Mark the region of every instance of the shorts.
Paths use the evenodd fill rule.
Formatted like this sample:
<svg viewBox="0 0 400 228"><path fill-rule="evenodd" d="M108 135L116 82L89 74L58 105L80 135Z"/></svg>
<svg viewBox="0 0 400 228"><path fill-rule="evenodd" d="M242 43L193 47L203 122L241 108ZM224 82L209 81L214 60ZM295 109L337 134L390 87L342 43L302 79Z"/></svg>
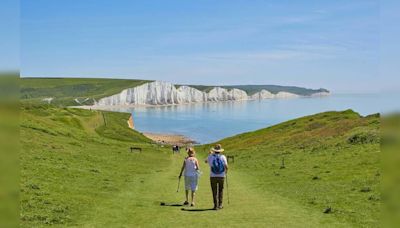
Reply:
<svg viewBox="0 0 400 228"><path fill-rule="evenodd" d="M198 188L198 177L196 176L185 176L185 190L187 190L196 191Z"/></svg>

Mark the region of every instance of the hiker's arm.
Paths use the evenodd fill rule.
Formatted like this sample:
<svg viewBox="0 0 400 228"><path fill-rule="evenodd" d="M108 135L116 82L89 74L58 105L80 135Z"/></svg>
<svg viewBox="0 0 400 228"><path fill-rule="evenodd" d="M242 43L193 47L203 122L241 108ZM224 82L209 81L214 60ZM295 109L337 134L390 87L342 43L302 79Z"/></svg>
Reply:
<svg viewBox="0 0 400 228"><path fill-rule="evenodd" d="M200 169L198 160L196 158L196 168L197 166L196 170L199 170Z"/></svg>
<svg viewBox="0 0 400 228"><path fill-rule="evenodd" d="M179 178L181 178L183 172L185 167L185 162L184 160L180 173Z"/></svg>
<svg viewBox="0 0 400 228"><path fill-rule="evenodd" d="M225 163L224 167L225 165L225 173L228 173L228 163L226 158L224 155L224 162L225 160L224 165Z"/></svg>

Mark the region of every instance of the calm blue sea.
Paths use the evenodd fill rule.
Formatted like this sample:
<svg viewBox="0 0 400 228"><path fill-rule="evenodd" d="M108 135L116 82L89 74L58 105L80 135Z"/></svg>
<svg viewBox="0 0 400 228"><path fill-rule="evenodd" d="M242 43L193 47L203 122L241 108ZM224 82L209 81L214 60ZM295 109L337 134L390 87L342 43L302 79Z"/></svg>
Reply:
<svg viewBox="0 0 400 228"><path fill-rule="evenodd" d="M249 131L267 127L287 120L326 111L340 111L348 109L352 109L362 115L367 115L380 112L382 113L400 110L400 96L371 94L336 94L328 97L314 98L282 99L275 99L255 101L226 102L155 107L123 108L112 109L115 111L133 113L136 129L143 132L181 134L189 137L200 143L210 143L226 137Z"/></svg>

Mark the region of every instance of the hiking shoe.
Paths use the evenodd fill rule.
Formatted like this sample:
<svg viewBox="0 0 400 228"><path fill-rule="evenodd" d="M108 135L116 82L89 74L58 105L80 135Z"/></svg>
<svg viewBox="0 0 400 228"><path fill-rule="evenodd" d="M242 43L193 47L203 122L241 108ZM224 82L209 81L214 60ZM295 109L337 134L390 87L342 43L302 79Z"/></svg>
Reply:
<svg viewBox="0 0 400 228"><path fill-rule="evenodd" d="M186 201L182 204L185 205L189 205L189 203L190 202Z"/></svg>
<svg viewBox="0 0 400 228"><path fill-rule="evenodd" d="M223 209L223 206L221 205L217 208L219 209Z"/></svg>
<svg viewBox="0 0 400 228"><path fill-rule="evenodd" d="M218 208L219 207L215 206L214 205L213 210L218 210Z"/></svg>
<svg viewBox="0 0 400 228"><path fill-rule="evenodd" d="M191 203L190 207L191 205L191 207L195 206L195 203Z"/></svg>

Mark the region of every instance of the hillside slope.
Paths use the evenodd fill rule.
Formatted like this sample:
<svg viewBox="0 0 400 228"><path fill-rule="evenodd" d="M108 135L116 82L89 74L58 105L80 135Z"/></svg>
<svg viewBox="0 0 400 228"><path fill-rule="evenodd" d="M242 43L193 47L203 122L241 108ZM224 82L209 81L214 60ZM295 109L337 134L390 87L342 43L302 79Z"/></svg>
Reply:
<svg viewBox="0 0 400 228"><path fill-rule="evenodd" d="M352 111L324 113L291 121L268 128L222 140L228 155L235 155L235 163L230 163L229 182L230 205L225 199L225 208L217 212L208 210L212 205L208 176L210 171L202 161L200 167L204 173L200 179L196 207L183 211L178 207L161 207L160 202L175 204L183 201L183 182L180 193L176 194L177 178L184 154L172 155L169 149L155 145L141 134L128 128L126 121L129 114L74 109L23 104L21 111L20 136L21 140L21 188L20 199L21 227L42 227L51 225L89 227L113 227L117 226L138 227L183 227L182 221L192 221L194 227L220 226L239 227L325 227L376 226L380 202L378 186L379 182L378 154L379 149L377 133L380 119L376 116L362 117ZM143 148L142 153L130 152L131 146ZM199 161L203 160L206 155L199 146ZM285 168L280 168L282 155L285 157ZM326 207L331 207L331 213L323 214Z"/></svg>
<svg viewBox="0 0 400 228"><path fill-rule="evenodd" d="M102 112L25 104L21 111L21 188L20 199L21 227L75 226L80 227L182 227L188 225L184 221L190 221L193 227L225 226L232 227L273 227L319 227L323 226L346 227L347 223L339 220L274 193L259 191L250 184L252 180L248 175L235 169L234 164L231 166L229 191L231 204L225 204L225 209L217 212L210 210L212 203L208 177L209 171L202 161L201 166L205 176L200 178L199 190L197 196L196 207L182 211L180 206L160 206L160 202L175 204L183 202L183 183L181 183L181 192L176 193L178 173L185 153L172 155L169 149L152 144L140 134L127 128L126 121L129 115L118 113ZM144 150L140 153L130 153L130 146L140 147Z"/></svg>
<svg viewBox="0 0 400 228"><path fill-rule="evenodd" d="M251 187L265 193L274 193L297 202L302 205L319 210L321 213L325 211L340 220L348 222L354 225L375 227L379 225L378 221L381 205L379 188L380 178L379 160L380 160L379 128L380 120L378 115L362 117L353 111L349 110L341 112L327 112L297 119L256 131L242 134L219 141L226 150L226 154L235 157L234 167L242 173L246 173L252 180L248 182ZM199 149L205 151L208 145Z"/></svg>
<svg viewBox="0 0 400 228"><path fill-rule="evenodd" d="M97 100L103 97L109 96L118 93L124 89L135 87L150 81L146 80L110 79L88 78L21 78L20 83L20 99L31 102L36 101L40 101L46 98L53 98L51 104L62 105L80 105L74 100L76 99L83 104L90 105L94 103L93 99Z"/></svg>
<svg viewBox="0 0 400 228"><path fill-rule="evenodd" d="M21 212L21 227L35 227L47 225L60 225L64 224L75 225L82 219L89 215L92 208L101 203L110 199L129 186L139 183L143 167L150 166L152 162L160 162L160 169L170 164L167 156L159 156L160 148L151 144L150 140L139 133L128 128L126 121L129 115L121 113L98 112L85 110L71 109L61 109L49 106L24 105L21 111L20 136L21 140L21 192L20 196ZM150 152L141 154L129 152L131 146L140 147ZM105 119L108 125L103 125Z"/></svg>

